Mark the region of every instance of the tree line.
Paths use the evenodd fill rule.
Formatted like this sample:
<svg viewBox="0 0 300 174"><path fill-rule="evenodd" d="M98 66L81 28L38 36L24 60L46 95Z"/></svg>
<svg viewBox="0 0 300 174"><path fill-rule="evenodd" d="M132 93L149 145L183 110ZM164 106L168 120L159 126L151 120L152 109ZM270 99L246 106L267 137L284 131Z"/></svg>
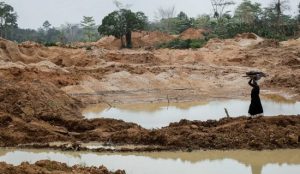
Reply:
<svg viewBox="0 0 300 174"><path fill-rule="evenodd" d="M123 6L117 1L116 5L119 9L112 12L103 18L101 25L97 26L93 17L84 16L80 24L71 24L67 23L58 27L53 27L49 21L45 21L38 30L19 28L17 24L17 14L12 6L0 1L0 37L20 42L28 40L46 44L57 43L68 43L78 41L96 41L101 37L107 35L112 35L120 39L123 47L131 48L131 33L136 30L159 31L171 34L179 34L189 28L201 28L206 30L205 39L208 40L211 38L230 38L239 33L248 32L253 32L263 37L281 40L285 40L289 38L299 37L300 13L300 2L298 6L298 14L295 16L285 14L290 8L287 0L276 0L269 6L263 8L261 4L247 0L242 1L233 12L228 11L229 7L235 4L235 1L225 0L210 0L213 11L213 15L204 14L194 17L190 17L184 12L176 13L175 7L165 8L159 8L156 13L156 21L149 21L147 16L142 12L133 12L127 7ZM192 45L202 45L203 42L196 43L189 41Z"/></svg>
<svg viewBox="0 0 300 174"><path fill-rule="evenodd" d="M30 41L34 41L40 43L47 44L45 45L50 45L54 44L58 42L63 43L69 43L79 41L96 41L101 37L97 31L97 27L93 18L93 17L84 16L80 24L72 24L68 23L64 24L59 27L53 27L47 19L41 26L41 27L36 30L32 29L25 29L18 27L17 20L17 14L12 6L3 2L0 2L0 37L19 42Z"/></svg>

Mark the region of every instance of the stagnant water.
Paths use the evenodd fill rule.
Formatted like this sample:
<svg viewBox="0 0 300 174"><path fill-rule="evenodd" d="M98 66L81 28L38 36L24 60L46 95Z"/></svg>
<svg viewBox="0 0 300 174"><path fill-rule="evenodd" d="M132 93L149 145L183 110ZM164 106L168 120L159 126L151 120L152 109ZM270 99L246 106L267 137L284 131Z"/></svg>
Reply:
<svg viewBox="0 0 300 174"><path fill-rule="evenodd" d="M0 149L0 161L15 165L18 165L22 162L28 162L33 163L39 160L52 160L65 163L71 166L77 164L85 166L97 166L104 165L110 170L124 169L127 174L164 174L168 173L177 174L181 174L185 173L192 174L197 174L201 173L210 174L291 174L300 174L300 150L286 150L264 151L198 151L189 153L187 152L164 152L142 153L115 153L111 154L82 152L67 152L44 150L26 150Z"/></svg>
<svg viewBox="0 0 300 174"><path fill-rule="evenodd" d="M177 122L182 119L195 120L200 120L204 121L210 119L219 119L225 117L225 113L224 108L227 108L228 112L231 117L242 116L247 116L249 107L250 101L244 100L222 100L218 101L214 101L203 103L196 102L174 103L162 103L140 104L130 104L116 105L110 108L109 106L104 104L91 106L87 108L83 111L83 115L88 119L95 118L102 118L100 117L109 118L120 119L129 122L133 122L138 124L146 128L158 128L169 125L169 123L173 122ZM276 100L272 99L268 99L262 100L262 104L264 109L264 116L289 115L296 115L300 114L300 102L289 100Z"/></svg>

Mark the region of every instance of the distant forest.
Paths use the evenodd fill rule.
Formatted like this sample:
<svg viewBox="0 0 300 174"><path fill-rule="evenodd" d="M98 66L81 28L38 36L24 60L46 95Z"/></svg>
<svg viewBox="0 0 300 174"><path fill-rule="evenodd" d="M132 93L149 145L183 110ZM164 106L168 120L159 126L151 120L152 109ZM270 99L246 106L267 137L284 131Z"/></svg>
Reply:
<svg viewBox="0 0 300 174"><path fill-rule="evenodd" d="M282 40L299 37L300 13L300 2L297 8L299 13L294 16L285 14L290 8L287 0L270 1L271 5L263 8L260 3L254 3L249 0L245 0L239 4L233 12L227 11L228 7L235 4L235 1L221 0L211 0L213 15L204 14L194 17L187 16L185 12L176 13L175 7L166 8L166 9L161 8L156 11L156 21L148 21L146 16L141 12L135 14L143 17L143 23L138 24L143 25L131 29L141 29L149 31L159 31L171 34L178 34L189 28L201 28L207 30L206 39L215 38L229 38L234 37L237 33L252 32L260 36L273 39ZM94 21L93 17L83 16L82 20L80 24L72 24L68 23L64 24L59 27L53 27L50 21L45 21L38 30L28 29L23 29L18 27L18 20L17 13L12 6L4 2L0 2L0 37L19 42L27 41L27 40L45 44L60 43L69 43L79 41L85 42L97 40L103 36L105 32L104 26L97 26ZM135 13L120 13L124 8L117 3L119 10L114 13L120 16ZM107 15L108 24L113 23L113 19L109 19Z"/></svg>

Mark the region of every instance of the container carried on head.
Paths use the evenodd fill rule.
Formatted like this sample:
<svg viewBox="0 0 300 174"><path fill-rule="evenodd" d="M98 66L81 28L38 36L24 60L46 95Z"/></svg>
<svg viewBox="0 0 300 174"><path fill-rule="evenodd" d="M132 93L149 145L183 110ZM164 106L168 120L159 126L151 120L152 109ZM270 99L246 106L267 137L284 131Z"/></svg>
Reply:
<svg viewBox="0 0 300 174"><path fill-rule="evenodd" d="M262 77L266 77L267 75L265 73L257 71L248 71L250 72L246 72L246 76L242 76L245 77L249 77L251 79L256 80L256 81L261 79Z"/></svg>

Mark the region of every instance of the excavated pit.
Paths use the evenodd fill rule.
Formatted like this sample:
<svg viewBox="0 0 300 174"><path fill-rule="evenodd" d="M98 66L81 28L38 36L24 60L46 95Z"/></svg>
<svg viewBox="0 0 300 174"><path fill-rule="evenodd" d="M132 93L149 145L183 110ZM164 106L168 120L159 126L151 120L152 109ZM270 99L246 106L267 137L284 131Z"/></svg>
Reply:
<svg viewBox="0 0 300 174"><path fill-rule="evenodd" d="M0 163L0 173L8 172L13 170L17 173L25 169L32 172L49 171L48 165L57 166L56 170L63 173L95 172L112 173L107 170L125 169L127 173L146 173L145 168L161 170L148 172L157 173L172 169L177 169L172 173L187 171L206 171L212 173L221 172L216 169L227 168L232 174L232 168L239 169L244 173L291 173L299 171L300 125L299 109L300 91L299 39L280 42L264 39L250 33L240 35L235 38L223 40L217 39L210 40L202 49L188 50L153 49L154 43L158 43L162 37L166 42L175 38L163 33L135 33L135 47L139 47L139 42L146 47L133 50L117 50L119 42L113 38L105 38L95 43L79 43L72 48L58 47L46 47L32 42L18 43L0 39L0 147L41 148L43 152L35 152L20 150L5 151L0 158L5 162L20 165L12 162L23 157L32 157L36 160L28 161L66 159L62 162L72 165L86 162L77 157L64 156L61 152L46 152L45 148L68 151L80 151L91 154L87 159L99 159L97 166L104 164L109 168L68 167L56 162L44 161L33 164L24 163L17 167ZM263 71L269 76L260 82L266 114L274 116L258 117L238 116L247 114L247 107L251 88L247 84L248 79L242 76L249 70ZM89 105L98 103L113 107L108 111L113 111L113 117L121 120L107 118L85 119L81 111ZM270 149L278 151L262 151L258 152L248 151L240 153L233 151L215 153L225 155L214 157L213 151L173 154L168 152L152 153L159 151L179 151L212 150L223 150L244 149L257 150ZM130 154L126 156L115 154L96 155L96 152L138 152L152 152L148 154ZM196 109L205 105L191 104L198 101L211 102L206 112ZM201 31L188 30L183 37L201 37ZM142 161L141 165L134 164L135 169L123 165L122 160L133 162ZM124 110L130 111L126 117L142 119L142 122L126 119L122 114ZM228 102L223 106L220 99L237 99L237 104ZM89 112L93 118L103 116L97 109ZM158 106L163 112L156 116L152 113ZM225 118L224 106L234 118ZM115 167L105 161L115 161L120 159ZM153 122L145 120L151 116L158 122ZM282 104L271 103L266 104L270 99ZM177 107L171 103L180 104L190 102ZM87 45L92 46L90 51L85 49ZM136 167L144 165L141 172ZM195 108L194 116L188 115ZM148 116L143 112L151 110ZM254 160L244 162L245 158ZM115 173L122 174L123 170ZM146 107L136 103L143 103ZM156 154L159 159L153 158ZM261 162L264 158L268 161ZM163 167L172 166L168 169Z"/></svg>

